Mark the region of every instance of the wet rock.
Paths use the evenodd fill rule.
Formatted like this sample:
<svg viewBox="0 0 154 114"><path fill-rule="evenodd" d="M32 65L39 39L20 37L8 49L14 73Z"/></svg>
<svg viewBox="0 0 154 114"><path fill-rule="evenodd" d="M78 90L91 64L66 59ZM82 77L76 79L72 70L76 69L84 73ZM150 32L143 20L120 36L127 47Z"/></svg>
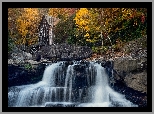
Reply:
<svg viewBox="0 0 154 114"><path fill-rule="evenodd" d="M78 105L74 103L68 103L64 102L63 104L63 102L55 103L51 102L47 102L46 104L45 102L45 107L74 107Z"/></svg>
<svg viewBox="0 0 154 114"><path fill-rule="evenodd" d="M102 60L101 65L102 67L106 67L105 66L106 61L104 60Z"/></svg>
<svg viewBox="0 0 154 114"><path fill-rule="evenodd" d="M75 71L78 71L83 72L85 69L85 65L75 65L74 68Z"/></svg>
<svg viewBox="0 0 154 114"><path fill-rule="evenodd" d="M73 65L73 61L65 61L65 67L68 67L69 65Z"/></svg>
<svg viewBox="0 0 154 114"><path fill-rule="evenodd" d="M106 61L104 64L105 69L106 68L109 68L113 69L113 61Z"/></svg>
<svg viewBox="0 0 154 114"><path fill-rule="evenodd" d="M40 81L42 79L44 70L45 70L46 65L44 64L39 64L36 66L34 67L36 68L32 68L31 64L25 64L23 65L8 65L8 87L22 85L36 83Z"/></svg>
<svg viewBox="0 0 154 114"><path fill-rule="evenodd" d="M135 104L139 106L137 107L146 107L147 105L147 94L145 93L143 93L137 90L133 90L135 89L129 87L123 82L119 80L117 80L116 83L113 84L115 85L110 87L112 88L116 91L126 96L125 97L125 98Z"/></svg>

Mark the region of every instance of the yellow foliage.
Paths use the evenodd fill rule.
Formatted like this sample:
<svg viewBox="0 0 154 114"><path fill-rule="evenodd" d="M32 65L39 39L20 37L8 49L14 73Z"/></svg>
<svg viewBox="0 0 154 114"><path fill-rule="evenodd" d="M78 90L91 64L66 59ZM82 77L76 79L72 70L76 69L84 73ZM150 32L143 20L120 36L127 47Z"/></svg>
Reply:
<svg viewBox="0 0 154 114"><path fill-rule="evenodd" d="M87 42L92 42L92 40L90 39L86 39Z"/></svg>
<svg viewBox="0 0 154 114"><path fill-rule="evenodd" d="M85 33L87 34L83 36L86 37L90 38L88 37L90 37L89 33Z"/></svg>
<svg viewBox="0 0 154 114"><path fill-rule="evenodd" d="M54 17L59 18L60 15L63 20L67 20L69 16L69 11L68 13L69 9L70 8L49 8L49 12L48 13L49 15Z"/></svg>
<svg viewBox="0 0 154 114"><path fill-rule="evenodd" d="M40 21L38 8L24 8L24 11L21 16L18 16L20 17L16 20L17 24L17 27L18 31L21 35L22 36L22 40L17 43L25 44L26 42L27 35L29 35L28 38L30 37L31 39L33 35L37 30L38 29L38 25L39 21Z"/></svg>
<svg viewBox="0 0 154 114"><path fill-rule="evenodd" d="M133 14L133 9L131 8L122 8L122 15L123 19L128 19L126 18L131 17L129 16Z"/></svg>
<svg viewBox="0 0 154 114"><path fill-rule="evenodd" d="M91 9L84 8L80 8L76 13L76 15L74 19L75 21L75 23L78 28L77 30L80 31L82 31L82 35L83 33L85 38L89 38L90 37L89 33L92 32L90 33L95 33L99 31L100 31L100 25L98 25L98 18L99 14L97 13L95 8L89 8ZM93 42L93 40L87 39L86 40L86 41ZM78 33L81 34L81 32Z"/></svg>
<svg viewBox="0 0 154 114"><path fill-rule="evenodd" d="M8 8L8 30L10 31L9 34L11 38L16 38L18 36L17 33L17 27L16 29L17 23L16 21L22 13L23 12L23 8Z"/></svg>

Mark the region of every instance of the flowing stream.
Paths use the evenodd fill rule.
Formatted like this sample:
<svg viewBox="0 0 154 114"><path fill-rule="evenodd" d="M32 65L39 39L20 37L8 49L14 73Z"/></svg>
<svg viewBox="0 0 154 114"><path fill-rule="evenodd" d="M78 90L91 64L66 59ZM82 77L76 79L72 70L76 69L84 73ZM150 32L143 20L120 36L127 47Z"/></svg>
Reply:
<svg viewBox="0 0 154 114"><path fill-rule="evenodd" d="M100 64L92 62L85 64L75 61L72 65L67 65L63 62L54 63L51 65L47 66L44 72L43 77L41 81L35 84L26 85L18 86L13 86L9 88L8 95L8 106L11 107L137 107L137 105L135 105L129 101L125 99L125 96L121 94L116 92L111 88L110 87L108 83L108 77L105 71L105 68L100 65Z"/></svg>

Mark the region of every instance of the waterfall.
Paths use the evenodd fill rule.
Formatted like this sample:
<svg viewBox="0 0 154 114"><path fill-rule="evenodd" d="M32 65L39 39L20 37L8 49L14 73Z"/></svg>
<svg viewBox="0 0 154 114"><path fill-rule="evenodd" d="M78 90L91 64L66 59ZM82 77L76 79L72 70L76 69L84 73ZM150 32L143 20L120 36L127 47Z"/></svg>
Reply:
<svg viewBox="0 0 154 114"><path fill-rule="evenodd" d="M109 97L108 99L109 96L107 92L106 88L108 85L108 81L107 76L103 67L100 66L102 65L97 65L99 64L95 65L97 70L96 79L95 91L94 89L95 93L94 91L94 101L92 102L96 103L109 102Z"/></svg>
<svg viewBox="0 0 154 114"><path fill-rule="evenodd" d="M76 61L71 65L67 65L63 62L54 63L46 67L41 81L35 84L26 85L18 86L13 86L9 88L8 97L8 106L11 107L65 107L137 107L137 105L135 105L126 99L125 100L125 96L121 94L116 92L112 89L110 87L108 83L108 76L105 71L105 68L100 65L100 64L93 62L82 63L77 61Z"/></svg>
<svg viewBox="0 0 154 114"><path fill-rule="evenodd" d="M49 67L46 68L44 74L42 81L46 83L48 85L53 87L54 85L55 87L55 72L59 70L57 69L61 67L58 66L60 65L55 63L53 64Z"/></svg>

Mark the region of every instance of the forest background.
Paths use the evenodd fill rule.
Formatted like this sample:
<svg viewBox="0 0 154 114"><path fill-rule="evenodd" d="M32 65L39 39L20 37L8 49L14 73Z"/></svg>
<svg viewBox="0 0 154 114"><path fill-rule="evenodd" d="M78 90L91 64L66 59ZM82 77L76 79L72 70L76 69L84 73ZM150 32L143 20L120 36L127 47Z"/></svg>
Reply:
<svg viewBox="0 0 154 114"><path fill-rule="evenodd" d="M59 19L58 23L54 26L53 31L55 35L54 40L53 38L54 43L65 43L78 45L85 46L89 46L95 54L106 54L110 47L116 51L120 51L120 48L125 45L129 41L131 41L136 39L141 38L147 34L147 8L9 8L8 11L8 54L16 46L23 45L30 46L38 43L38 28L43 15L48 15ZM143 48L147 46L143 41ZM128 51L124 53L129 53Z"/></svg>

